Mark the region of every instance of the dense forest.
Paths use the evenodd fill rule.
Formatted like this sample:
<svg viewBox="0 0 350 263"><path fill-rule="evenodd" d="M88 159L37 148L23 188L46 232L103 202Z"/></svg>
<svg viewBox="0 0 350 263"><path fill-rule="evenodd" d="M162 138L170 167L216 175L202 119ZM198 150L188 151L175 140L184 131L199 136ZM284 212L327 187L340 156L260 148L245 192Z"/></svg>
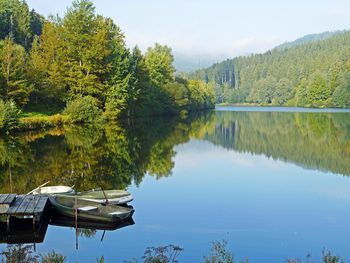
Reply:
<svg viewBox="0 0 350 263"><path fill-rule="evenodd" d="M207 68L196 71L188 76L192 79L200 79L216 85L216 97L217 103L249 103L265 105L278 105L312 107L350 107L350 31L341 31L337 32L328 32L318 35L311 35L275 48L263 54L258 54L230 59Z"/></svg>
<svg viewBox="0 0 350 263"><path fill-rule="evenodd" d="M214 92L211 86L202 81L175 78L174 58L169 47L156 44L143 54L137 46L131 50L126 46L124 32L110 19L97 14L91 0L75 0L67 10L63 18L56 16L45 18L29 8L24 0L0 0L0 128L10 129L21 112L38 112L46 114L54 114L63 112L63 116L69 116L71 122L89 122L102 116L106 119L168 114L185 114L190 111L214 107ZM67 121L63 118L55 116L60 121Z"/></svg>

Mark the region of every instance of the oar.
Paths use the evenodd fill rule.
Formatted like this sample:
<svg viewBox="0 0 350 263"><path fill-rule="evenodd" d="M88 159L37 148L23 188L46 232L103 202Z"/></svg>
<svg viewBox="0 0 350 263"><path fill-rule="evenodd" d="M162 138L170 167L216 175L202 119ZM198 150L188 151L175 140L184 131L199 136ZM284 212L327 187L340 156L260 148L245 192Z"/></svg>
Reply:
<svg viewBox="0 0 350 263"><path fill-rule="evenodd" d="M101 243L103 241L106 231L105 229L103 232L103 234L101 238Z"/></svg>
<svg viewBox="0 0 350 263"><path fill-rule="evenodd" d="M103 193L106 200L105 204L109 204L109 201L103 188L102 187L101 185L101 189Z"/></svg>
<svg viewBox="0 0 350 263"><path fill-rule="evenodd" d="M25 195L27 195L34 193L33 192L41 188L49 183L50 181L47 182L34 189Z"/></svg>
<svg viewBox="0 0 350 263"><path fill-rule="evenodd" d="M78 246L78 214L77 199L77 195L75 195L75 220L76 236L76 249L77 251L79 247Z"/></svg>

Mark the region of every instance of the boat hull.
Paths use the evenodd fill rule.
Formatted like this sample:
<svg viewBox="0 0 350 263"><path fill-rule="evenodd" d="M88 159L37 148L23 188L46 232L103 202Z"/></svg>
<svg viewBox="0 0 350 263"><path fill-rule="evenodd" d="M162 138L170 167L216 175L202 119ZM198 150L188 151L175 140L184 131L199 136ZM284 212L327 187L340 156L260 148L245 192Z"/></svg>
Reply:
<svg viewBox="0 0 350 263"><path fill-rule="evenodd" d="M75 197L50 196L49 199L55 211L60 214L74 219L76 216L79 221L85 221L108 222L119 222L127 219L133 216L134 210L132 207L123 207L112 205L104 205L84 200L77 200L77 206L75 206Z"/></svg>

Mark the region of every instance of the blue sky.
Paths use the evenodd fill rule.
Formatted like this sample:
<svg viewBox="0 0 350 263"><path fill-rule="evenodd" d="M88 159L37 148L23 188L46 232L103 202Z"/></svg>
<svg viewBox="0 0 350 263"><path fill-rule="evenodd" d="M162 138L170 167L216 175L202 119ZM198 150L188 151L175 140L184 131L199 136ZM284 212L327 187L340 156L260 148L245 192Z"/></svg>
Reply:
<svg viewBox="0 0 350 263"><path fill-rule="evenodd" d="M166 0L95 0L94 2L98 13L112 18L122 29L125 33L128 46L138 45L144 50L155 42L171 46L175 52L189 56L204 56L216 58L231 57L251 53L262 52L286 41L290 41L307 34L346 29L350 29L350 0L296 0L292 1L272 0L259 1L255 0L178 0L174 1ZM63 15L72 0L27 0L30 7L35 9L44 15L57 14Z"/></svg>

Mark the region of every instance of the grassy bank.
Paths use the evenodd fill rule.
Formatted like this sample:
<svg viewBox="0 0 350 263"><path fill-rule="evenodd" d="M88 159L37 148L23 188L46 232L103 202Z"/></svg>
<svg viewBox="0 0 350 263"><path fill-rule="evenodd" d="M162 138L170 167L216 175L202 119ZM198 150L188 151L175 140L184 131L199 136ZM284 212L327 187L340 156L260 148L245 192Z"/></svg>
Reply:
<svg viewBox="0 0 350 263"><path fill-rule="evenodd" d="M69 119L68 116L63 115L59 114L55 114L50 116L40 115L25 116L20 118L19 121L19 125L18 129L23 131L45 129L56 127L60 127L64 125L65 124L69 123Z"/></svg>

